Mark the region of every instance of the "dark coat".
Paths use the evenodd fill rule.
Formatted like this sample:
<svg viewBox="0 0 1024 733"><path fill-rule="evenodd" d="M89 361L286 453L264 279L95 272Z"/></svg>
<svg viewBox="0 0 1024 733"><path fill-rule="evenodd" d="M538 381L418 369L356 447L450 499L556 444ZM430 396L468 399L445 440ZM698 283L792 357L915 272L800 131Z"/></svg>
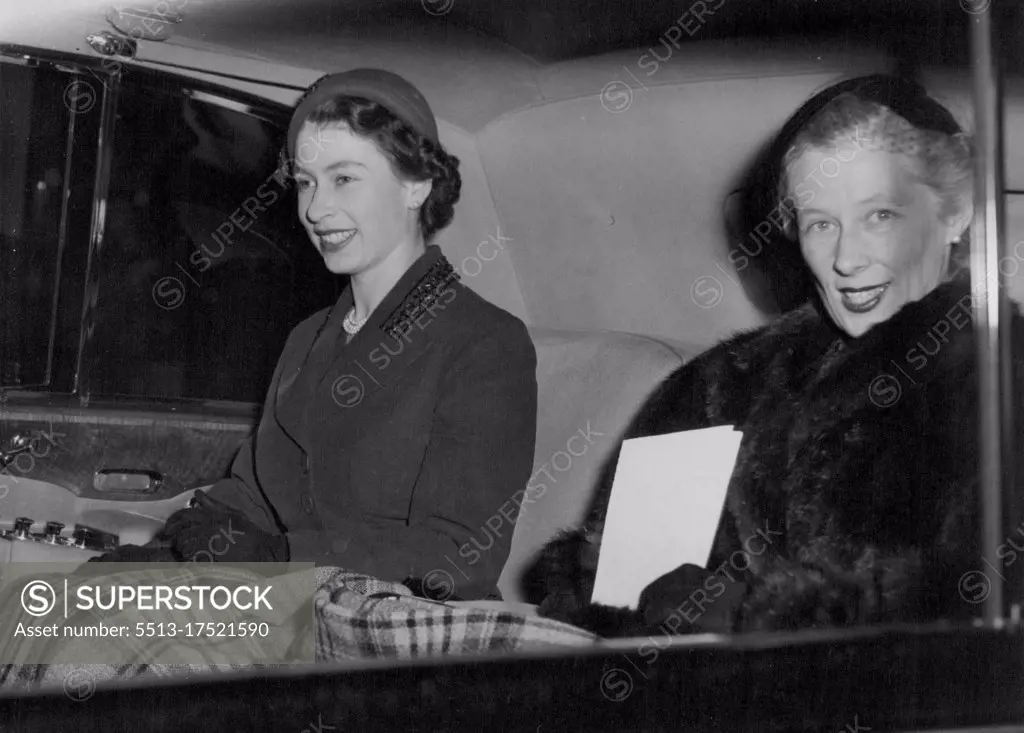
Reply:
<svg viewBox="0 0 1024 733"><path fill-rule="evenodd" d="M639 614L588 605L595 562L584 531L571 534L549 545L536 572L546 576L547 595L542 612L608 635L637 633L663 623L676 634L695 630L764 629L961 618L978 613L986 583L998 570L987 567L980 553L978 377L968 274L957 278L855 339L845 336L812 303L788 313L767 327L738 335L679 369L661 385L638 416L629 437L732 424L744 433L713 552L706 569L684 565L646 588ZM1001 573L1019 599L1024 558L1024 527L1020 505L1024 484L1024 320L1015 309L1011 325L1015 394L1013 452L1019 464L1000 540ZM600 489L594 525L603 521L610 481Z"/></svg>
<svg viewBox="0 0 1024 733"><path fill-rule="evenodd" d="M531 474L536 432L537 393L535 349L523 323L460 284L437 246L431 246L392 289L359 333L346 346L341 322L353 303L350 289L345 291L334 308L316 313L291 332L273 377L258 430L236 457L231 477L215 484L211 495L245 513L264 528L287 533L291 560L344 567L392 581L423 580L437 596L470 599L493 595L512 541L508 531L469 567L458 554L473 537L481 537L487 524L526 484Z"/></svg>

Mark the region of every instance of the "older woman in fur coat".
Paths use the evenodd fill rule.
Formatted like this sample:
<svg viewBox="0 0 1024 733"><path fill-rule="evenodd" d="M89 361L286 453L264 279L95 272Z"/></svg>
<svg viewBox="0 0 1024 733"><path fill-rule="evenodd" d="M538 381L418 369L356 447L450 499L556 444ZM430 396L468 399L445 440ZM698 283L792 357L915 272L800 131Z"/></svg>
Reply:
<svg viewBox="0 0 1024 733"><path fill-rule="evenodd" d="M1024 531L1016 501L1021 486L1010 487L1001 567L987 567L980 553L978 386L970 277L958 264L972 214L972 157L970 143L948 111L912 82L877 75L847 81L819 93L793 116L768 152L767 178L778 203L770 216L796 244L816 294L766 327L736 336L681 368L664 382L641 411L628 438L730 424L744 433L714 549L705 569L686 564L647 586L638 613L589 604L609 481L600 490L591 526L550 543L533 572L533 586L543 590L542 614L580 625L607 636L634 634L659 626L669 632L775 629L968 617L977 613L989 579L999 572L1016 594L1022 565L1012 547L1024 548ZM1024 323L1015 308L1011 328L1015 384L1024 386ZM1016 397L1014 455L1023 453L1021 400Z"/></svg>

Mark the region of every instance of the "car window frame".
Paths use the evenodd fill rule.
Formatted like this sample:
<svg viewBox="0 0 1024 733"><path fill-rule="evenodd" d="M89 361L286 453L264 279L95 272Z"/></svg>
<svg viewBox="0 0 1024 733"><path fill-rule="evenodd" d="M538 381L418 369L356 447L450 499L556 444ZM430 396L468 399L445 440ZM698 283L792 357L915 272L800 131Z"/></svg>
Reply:
<svg viewBox="0 0 1024 733"><path fill-rule="evenodd" d="M180 397L140 396L103 396L92 394L90 372L93 365L88 354L88 337L96 322L100 274L96 265L98 249L102 244L106 222L115 123L122 92L122 75L128 75L144 84L158 88L173 85L185 96L247 114L286 130L291 109L283 103L170 69L155 68L125 59L111 63L109 59L12 44L0 44L0 58L24 59L30 63L51 65L63 70L74 69L86 79L94 79L102 89L102 120L96 150L97 159L85 273L73 277L82 283L81 313L77 353L65 368L67 376L59 389L25 389L18 387L5 388L5 399L39 407L58 408L88 407L115 411L128 410L153 416L171 413L178 416L214 417L231 421L250 421L262 410L263 400L252 402ZM338 295L345 286L340 282L335 290ZM296 95L303 91L296 86Z"/></svg>

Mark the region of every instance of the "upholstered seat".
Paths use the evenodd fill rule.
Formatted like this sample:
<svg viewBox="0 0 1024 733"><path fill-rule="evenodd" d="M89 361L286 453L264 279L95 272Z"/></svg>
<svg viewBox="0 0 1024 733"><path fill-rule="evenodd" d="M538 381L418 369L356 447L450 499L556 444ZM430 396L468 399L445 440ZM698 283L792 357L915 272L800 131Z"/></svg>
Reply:
<svg viewBox="0 0 1024 733"><path fill-rule="evenodd" d="M506 602L524 602L520 579L543 546L561 530L579 526L586 517L600 472L642 403L664 377L683 364L694 352L682 346L673 346L648 337L616 332L555 330L536 328L530 330L537 350L539 398L538 427L533 479L515 527L511 552L498 585Z"/></svg>

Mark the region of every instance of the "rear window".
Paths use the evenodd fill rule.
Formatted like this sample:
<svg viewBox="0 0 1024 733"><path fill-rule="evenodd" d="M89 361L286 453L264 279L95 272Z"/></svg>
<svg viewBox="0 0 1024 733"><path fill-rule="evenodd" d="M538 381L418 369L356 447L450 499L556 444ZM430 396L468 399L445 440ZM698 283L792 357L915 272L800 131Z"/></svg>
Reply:
<svg viewBox="0 0 1024 733"><path fill-rule="evenodd" d="M275 174L283 130L237 102L185 89L169 81L146 83L125 77L114 134L104 242L97 259L99 286L96 327L91 344L90 392L95 395L261 402L287 335L299 321L335 300L344 282L327 271L297 219L294 192L283 176Z"/></svg>
<svg viewBox="0 0 1024 733"><path fill-rule="evenodd" d="M50 381L53 352L54 326L62 236L63 204L67 198L72 129L72 108L86 104L68 76L47 68L34 68L0 62L0 87L4 96L0 118L0 314L0 384L7 386L47 385Z"/></svg>

